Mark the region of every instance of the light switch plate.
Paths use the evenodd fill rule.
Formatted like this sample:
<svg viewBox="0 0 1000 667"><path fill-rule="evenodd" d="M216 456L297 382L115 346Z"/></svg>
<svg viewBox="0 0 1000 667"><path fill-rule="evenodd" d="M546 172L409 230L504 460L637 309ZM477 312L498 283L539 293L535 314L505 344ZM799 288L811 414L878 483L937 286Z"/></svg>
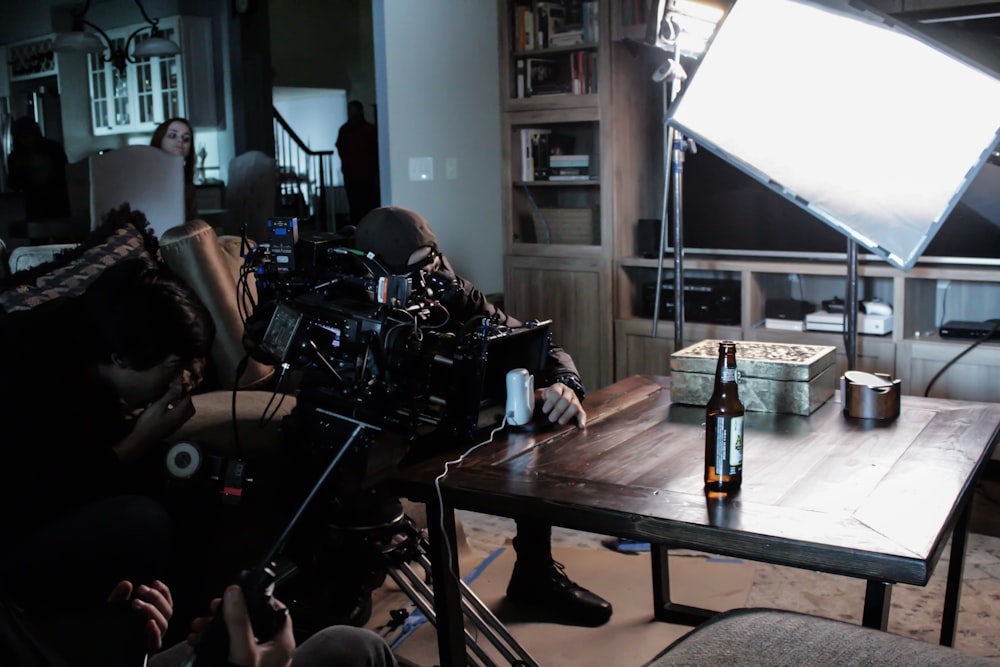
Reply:
<svg viewBox="0 0 1000 667"><path fill-rule="evenodd" d="M458 178L458 171L457 158L451 157L446 159L446 179L450 180L454 180Z"/></svg>
<svg viewBox="0 0 1000 667"><path fill-rule="evenodd" d="M411 181L429 181L434 179L433 168L433 157L413 157L409 159L409 173Z"/></svg>

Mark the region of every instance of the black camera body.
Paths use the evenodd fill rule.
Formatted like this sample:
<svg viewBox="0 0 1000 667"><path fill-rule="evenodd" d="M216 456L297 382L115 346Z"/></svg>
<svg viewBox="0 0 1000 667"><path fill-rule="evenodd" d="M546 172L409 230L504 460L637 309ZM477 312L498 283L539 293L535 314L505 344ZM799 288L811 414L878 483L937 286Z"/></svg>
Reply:
<svg viewBox="0 0 1000 667"><path fill-rule="evenodd" d="M505 373L512 368L526 368L531 374L543 371L548 349L550 322L531 321L515 329L484 318L471 323L452 323L443 302L453 297L454 286L433 275L395 275L373 255L329 243L319 246L308 241L308 250L297 253L299 260L295 271L279 270L264 251L246 259L257 279L261 303L248 325L249 337L261 360L290 369L308 369L292 418L323 422L338 418L393 432L414 444L434 441L454 445L469 442L503 420Z"/></svg>

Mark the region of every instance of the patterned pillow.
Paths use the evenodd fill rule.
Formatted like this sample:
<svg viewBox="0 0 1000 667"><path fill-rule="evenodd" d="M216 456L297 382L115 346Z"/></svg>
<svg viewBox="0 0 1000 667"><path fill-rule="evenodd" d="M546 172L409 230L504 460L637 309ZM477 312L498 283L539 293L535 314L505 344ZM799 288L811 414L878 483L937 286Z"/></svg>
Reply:
<svg viewBox="0 0 1000 667"><path fill-rule="evenodd" d="M130 211L126 204L111 212L100 227L92 232L86 241L77 246L58 254L52 261L12 275L0 284L0 307L6 312L29 309L56 298L80 295L105 267L126 259L143 258L152 266L157 263L158 243L142 213Z"/></svg>

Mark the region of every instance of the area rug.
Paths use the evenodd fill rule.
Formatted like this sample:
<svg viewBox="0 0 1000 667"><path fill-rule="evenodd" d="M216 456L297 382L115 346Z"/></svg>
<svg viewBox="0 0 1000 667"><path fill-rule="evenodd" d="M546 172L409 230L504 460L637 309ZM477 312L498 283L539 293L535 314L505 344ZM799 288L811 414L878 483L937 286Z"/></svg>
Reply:
<svg viewBox="0 0 1000 667"><path fill-rule="evenodd" d="M754 580L747 602L748 606L775 607L858 623L862 617L865 582L842 576L822 574L794 568L757 564ZM1000 657L1000 538L970 533L967 548L955 646L965 653L988 657ZM946 548L927 587L897 585L892 588L888 631L895 634L937 643L939 639L950 549Z"/></svg>
<svg viewBox="0 0 1000 667"><path fill-rule="evenodd" d="M652 608L648 554L618 554L603 547L601 535L555 528L552 536L558 558L568 559L567 572L576 580L612 600L616 612L608 626L592 630L529 622L509 615L512 610L503 606L502 596L513 561L509 548L482 573L473 587L509 626L540 664L609 665L640 665L650 656L689 628L650 621ZM742 606L759 606L793 610L859 623L863 608L865 582L851 578L759 563L729 562L731 590L717 592L725 602L705 600L704 587L718 580L719 569L707 569L714 562L710 555L679 551L671 552L673 599L688 604L721 609ZM1000 658L1000 538L970 533L964 573L956 645L959 650L974 655ZM935 643L939 636L949 552L947 547L927 587L896 585L892 590L889 632ZM462 572L469 572L495 550L507 547L516 530L513 520L467 512L458 512L465 533ZM419 655L418 664L433 665L437 660L432 627L407 639L400 655ZM701 564L702 571L694 572L674 563L688 562ZM696 592L689 601L682 587L689 585ZM536 634L542 639L537 645L531 636Z"/></svg>
<svg viewBox="0 0 1000 667"><path fill-rule="evenodd" d="M642 665L691 628L653 621L650 554L622 554L603 549L556 547L553 554L574 580L593 589L611 602L615 610L610 623L598 628L583 628L563 625L506 602L504 592L515 560L512 548L502 546L470 585L479 598L492 610L518 642L541 665L573 665L577 667L596 667ZM676 602L719 610L745 605L755 571L752 564L698 554L671 554L672 599ZM430 623L424 623L396 646L396 653L420 665L438 665L436 635ZM368 627L382 632L387 622L409 611L408 600L400 591L380 597ZM510 664L487 642L481 639L480 644L498 664ZM463 558L462 573L476 569L471 559Z"/></svg>

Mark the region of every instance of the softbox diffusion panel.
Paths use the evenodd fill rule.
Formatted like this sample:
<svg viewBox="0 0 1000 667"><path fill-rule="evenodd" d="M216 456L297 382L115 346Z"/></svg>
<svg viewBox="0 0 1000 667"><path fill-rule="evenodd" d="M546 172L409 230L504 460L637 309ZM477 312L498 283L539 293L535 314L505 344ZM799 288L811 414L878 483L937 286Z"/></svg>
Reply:
<svg viewBox="0 0 1000 667"><path fill-rule="evenodd" d="M856 4L841 1L737 0L718 29L704 57L667 114L670 124L902 270L911 268L996 145L1000 128L1000 81L903 24Z"/></svg>

